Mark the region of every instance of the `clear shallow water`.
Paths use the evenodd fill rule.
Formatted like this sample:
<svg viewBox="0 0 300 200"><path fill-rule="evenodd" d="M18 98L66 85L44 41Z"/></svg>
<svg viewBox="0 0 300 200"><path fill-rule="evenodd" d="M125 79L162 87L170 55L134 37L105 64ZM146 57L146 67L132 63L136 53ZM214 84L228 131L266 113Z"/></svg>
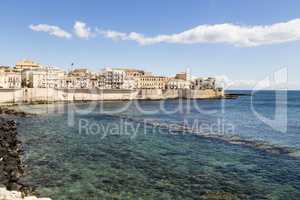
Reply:
<svg viewBox="0 0 300 200"><path fill-rule="evenodd" d="M28 170L28 175L23 180L29 184L33 185L42 196L49 196L55 199L198 199L227 197L227 199L300 199L300 160L286 155L272 154L253 148L230 144L224 141L216 139L208 139L190 134L169 134L169 129L159 129L136 122L142 119L154 120L161 123L181 123L185 120L191 122L196 119L202 124L215 124L221 119L224 124L234 124L234 133L243 138L266 141L272 144L300 148L299 107L300 92L290 92L288 104L288 128L286 133L282 133L273 129L256 118L250 109L250 96L244 96L236 100L227 100L223 102L219 100L201 101L196 101L201 110L214 111L210 114L197 111L193 108L189 111L178 112L167 114L160 111L153 114L142 113L134 104L121 113L100 114L96 108L90 114L75 114L73 120L75 126L68 126L70 116L69 112L43 114L38 117L17 119L19 124L19 132L25 144L25 160ZM272 92L258 93L254 98L255 109L265 116L271 117L274 113L274 97ZM80 119L89 124L99 124L112 131L115 125L132 125L135 129L126 129L118 128L103 137L106 129L100 129L95 126L90 126L90 132L79 131ZM139 102L139 106L145 110L152 111L158 108L161 102L155 101ZM129 102L105 102L103 106L107 111L122 107ZM166 101L164 107L170 111L177 107L179 101ZM119 116L125 116L136 120L123 121ZM50 110L55 107L60 109L63 105L49 105ZM87 104L75 104L76 107L85 108ZM39 105L34 108L38 110L46 107ZM183 109L188 106L184 102Z"/></svg>

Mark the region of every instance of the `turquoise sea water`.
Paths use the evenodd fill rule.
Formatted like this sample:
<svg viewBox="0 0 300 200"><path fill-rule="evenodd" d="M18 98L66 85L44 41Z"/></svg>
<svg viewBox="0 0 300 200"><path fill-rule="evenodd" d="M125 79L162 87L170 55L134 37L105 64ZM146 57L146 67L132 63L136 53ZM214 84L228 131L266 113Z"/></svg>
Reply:
<svg viewBox="0 0 300 200"><path fill-rule="evenodd" d="M200 100L193 102L170 100L165 102L155 101L144 101L136 103L122 102L110 102L98 103L89 113L74 113L74 108L87 110L89 104L60 105L55 104L47 106L39 105L32 107L35 111L42 111L47 108L50 113L44 113L36 117L22 118L17 118L19 133L24 143L25 153L24 160L27 166L27 173L23 181L34 187L40 195L59 199L254 199L300 199L300 159L285 154L269 153L256 148L242 145L231 144L225 140L204 138L200 134L211 134L215 131L218 135L236 135L240 138L254 141L259 140L278 146L300 149L300 92L289 92L287 105L287 131L283 132L276 127L271 127L260 120L252 113L251 104L260 115L273 119L275 112L275 92L262 92L255 95L251 102L251 96L243 96L235 100ZM202 127L196 135L182 131L182 124L192 124L196 122ZM117 112L110 112L127 106L125 110Z"/></svg>

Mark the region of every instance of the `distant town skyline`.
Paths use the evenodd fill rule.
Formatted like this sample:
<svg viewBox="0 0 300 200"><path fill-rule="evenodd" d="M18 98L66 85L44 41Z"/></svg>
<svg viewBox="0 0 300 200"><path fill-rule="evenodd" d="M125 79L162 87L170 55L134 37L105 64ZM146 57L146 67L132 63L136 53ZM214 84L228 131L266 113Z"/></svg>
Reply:
<svg viewBox="0 0 300 200"><path fill-rule="evenodd" d="M184 1L158 0L150 1L89 1L85 2L77 1L60 1L42 2L30 0L25 2L13 0L1 2L0 7L2 12L0 22L2 26L0 41L0 65L13 65L21 59L29 59L42 63L56 66L69 71L73 62L75 67L89 67L93 72L105 67L132 67L168 76L181 71L188 69L196 76L214 76L232 83L234 89L251 89L256 83L283 67L287 67L289 89L300 89L300 82L298 78L300 61L299 57L300 45L300 15L298 10L300 2L296 0L285 1L281 0L275 2L270 0L261 1L257 0L243 2L235 0L222 1L210 0L203 1L191 0Z"/></svg>

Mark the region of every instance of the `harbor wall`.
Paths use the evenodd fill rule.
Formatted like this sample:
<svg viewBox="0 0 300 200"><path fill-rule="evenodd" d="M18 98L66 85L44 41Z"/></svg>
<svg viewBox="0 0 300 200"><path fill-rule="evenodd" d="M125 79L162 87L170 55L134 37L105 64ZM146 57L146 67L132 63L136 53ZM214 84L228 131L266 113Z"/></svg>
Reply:
<svg viewBox="0 0 300 200"><path fill-rule="evenodd" d="M181 90L171 90L151 89L129 90L122 90L118 89L114 90L108 89L103 90L101 89L64 89L42 88L22 88L20 89L0 89L0 103L8 103L31 102L44 102L67 101L94 101L117 100L161 100L165 99L186 98L196 99L211 98L217 98L223 96L222 92L210 89L206 90L189 90L185 89Z"/></svg>
<svg viewBox="0 0 300 200"><path fill-rule="evenodd" d="M212 89L208 89L206 90L185 90L182 95L186 98L191 99L203 99L216 98L225 96L223 91L217 91Z"/></svg>

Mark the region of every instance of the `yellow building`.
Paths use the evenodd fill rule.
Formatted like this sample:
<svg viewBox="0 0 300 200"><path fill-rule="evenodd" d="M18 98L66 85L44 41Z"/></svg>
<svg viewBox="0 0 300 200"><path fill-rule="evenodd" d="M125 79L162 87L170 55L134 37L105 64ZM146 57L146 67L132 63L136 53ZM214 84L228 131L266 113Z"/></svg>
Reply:
<svg viewBox="0 0 300 200"><path fill-rule="evenodd" d="M29 70L40 69L41 67L41 65L30 60L24 60L17 62L15 66L15 68L17 71L21 71L31 69Z"/></svg>
<svg viewBox="0 0 300 200"><path fill-rule="evenodd" d="M142 89L164 89L166 88L166 84L169 79L168 77L158 76L141 76L136 79L137 81L137 88Z"/></svg>

